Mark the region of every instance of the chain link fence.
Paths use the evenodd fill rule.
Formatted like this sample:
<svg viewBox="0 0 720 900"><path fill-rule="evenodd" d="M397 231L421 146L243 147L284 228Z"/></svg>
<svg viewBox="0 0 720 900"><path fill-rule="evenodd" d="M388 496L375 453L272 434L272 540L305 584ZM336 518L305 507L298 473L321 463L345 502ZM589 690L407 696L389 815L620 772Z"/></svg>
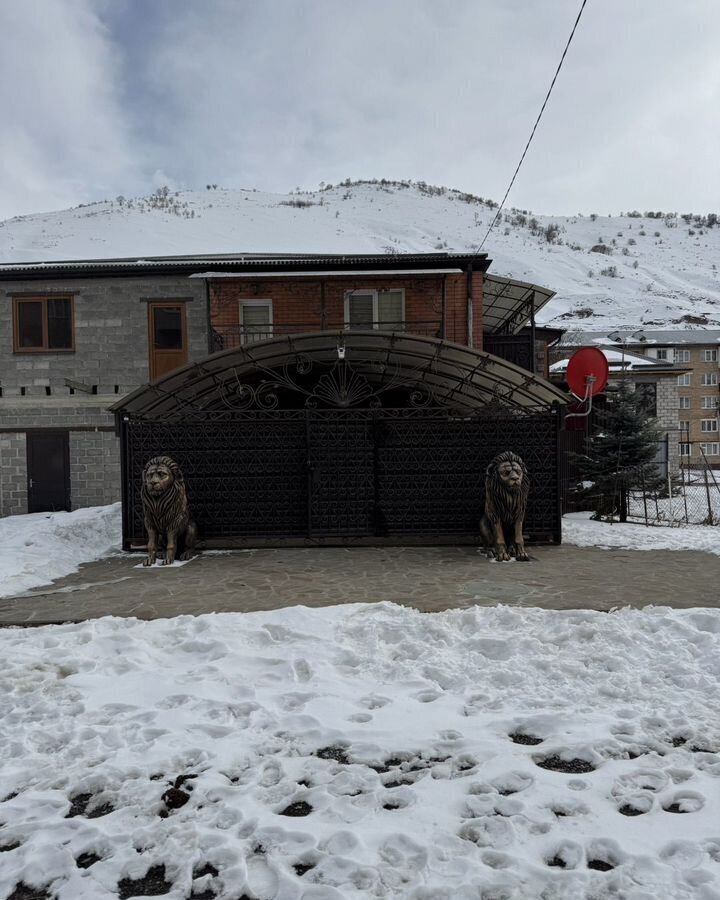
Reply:
<svg viewBox="0 0 720 900"><path fill-rule="evenodd" d="M608 521L618 521L622 504L620 485L623 481L635 484L635 488L627 492L627 521L657 526L704 525L720 526L720 469L714 468L701 443L683 441L684 452L676 468L668 464L668 439L658 442L657 466L663 484L644 488L642 473L629 467L618 471L618 486L612 491L601 492L590 482L581 482L573 454L582 453L584 445L583 435L570 433L561 450L561 481L563 512L595 509Z"/></svg>

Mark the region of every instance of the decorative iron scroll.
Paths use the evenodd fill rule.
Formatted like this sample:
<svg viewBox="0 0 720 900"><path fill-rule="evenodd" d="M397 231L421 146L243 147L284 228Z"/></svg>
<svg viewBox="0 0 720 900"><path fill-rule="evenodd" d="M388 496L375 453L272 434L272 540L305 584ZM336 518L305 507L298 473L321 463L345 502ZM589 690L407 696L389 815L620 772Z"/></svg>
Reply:
<svg viewBox="0 0 720 900"><path fill-rule="evenodd" d="M278 369L269 369L257 363L255 372L262 378L255 384L242 380L236 368L228 370L219 385L220 396L227 409L239 411L261 410L269 411L281 408L281 392L287 392L298 397L306 409L347 409L360 407L379 408L383 406L383 396L400 391L404 394L404 401L411 409L440 405L431 387L422 381L425 369L409 372L394 363L368 363L367 368L376 370L379 376L377 384L340 356L332 362L314 360L304 354L298 354L292 362L288 362Z"/></svg>

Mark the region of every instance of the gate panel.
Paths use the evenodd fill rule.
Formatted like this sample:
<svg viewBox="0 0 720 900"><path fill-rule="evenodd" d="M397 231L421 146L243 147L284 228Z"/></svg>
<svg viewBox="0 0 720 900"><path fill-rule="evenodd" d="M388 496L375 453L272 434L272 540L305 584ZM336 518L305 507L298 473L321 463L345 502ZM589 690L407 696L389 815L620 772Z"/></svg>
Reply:
<svg viewBox="0 0 720 900"><path fill-rule="evenodd" d="M308 414L309 517L308 530L310 537L356 537L369 536L374 533L375 487L373 430L371 420L357 418L356 414L343 412L321 418Z"/></svg>
<svg viewBox="0 0 720 900"><path fill-rule="evenodd" d="M140 490L143 466L151 457L160 453L171 455L180 465L184 475L191 509L203 539L238 537L304 536L307 532L306 439L304 418L287 418L277 414L239 421L213 421L198 423L164 423L133 421L126 423L128 530L133 542L144 543L144 531Z"/></svg>

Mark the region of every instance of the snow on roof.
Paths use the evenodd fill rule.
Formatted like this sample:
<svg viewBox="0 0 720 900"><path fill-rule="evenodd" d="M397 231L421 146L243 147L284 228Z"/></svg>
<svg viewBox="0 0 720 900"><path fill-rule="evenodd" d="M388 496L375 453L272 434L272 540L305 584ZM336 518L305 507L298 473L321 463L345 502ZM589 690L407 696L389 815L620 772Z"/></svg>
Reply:
<svg viewBox="0 0 720 900"><path fill-rule="evenodd" d="M644 340L633 338L633 334L637 334L637 329L625 332L618 330L627 345L635 346L648 345L705 344L720 342L720 329L706 329L696 326L688 329L660 330L648 330L642 329L642 336ZM587 344L608 344L608 332L596 331L589 331L582 334L582 341ZM568 333L568 338L572 341L572 335Z"/></svg>
<svg viewBox="0 0 720 900"><path fill-rule="evenodd" d="M668 365L666 361L660 361L631 352L616 350L611 348L601 347L603 353L608 361L611 372L615 370L625 370L629 371L644 368L666 369ZM570 360L567 358L554 363L548 368L551 373L561 373L566 371Z"/></svg>

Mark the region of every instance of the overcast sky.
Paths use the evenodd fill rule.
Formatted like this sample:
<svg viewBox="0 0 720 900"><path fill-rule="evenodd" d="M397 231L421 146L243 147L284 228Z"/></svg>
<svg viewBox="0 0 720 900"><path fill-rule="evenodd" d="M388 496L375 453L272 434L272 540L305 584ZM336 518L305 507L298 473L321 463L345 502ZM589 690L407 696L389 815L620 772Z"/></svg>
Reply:
<svg viewBox="0 0 720 900"><path fill-rule="evenodd" d="M146 194L165 182L175 188L204 188L205 183L280 191L348 178L411 178L463 189L500 201L526 141L579 8L580 0L191 0L9 0L0 4L0 218L113 197ZM547 214L639 210L720 211L720 1L711 0L590 0L509 203Z"/></svg>

